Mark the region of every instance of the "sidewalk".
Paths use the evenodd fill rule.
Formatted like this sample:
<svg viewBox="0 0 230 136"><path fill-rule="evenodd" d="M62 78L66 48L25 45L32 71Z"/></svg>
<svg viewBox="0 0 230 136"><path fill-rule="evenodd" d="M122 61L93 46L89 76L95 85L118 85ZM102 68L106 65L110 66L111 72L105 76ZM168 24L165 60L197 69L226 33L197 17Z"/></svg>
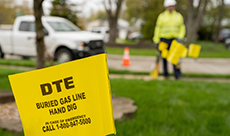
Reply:
<svg viewBox="0 0 230 136"><path fill-rule="evenodd" d="M190 58L184 58L182 61L181 69L183 73L189 73L208 74L220 74L224 75L226 74L230 75L230 59L214 58L200 58L196 59ZM155 56L149 57L151 56L144 57L146 56L130 56L130 65L131 66L127 67L122 66L122 60L123 56L121 55L114 55L108 54L108 66L110 69L123 70L149 72L151 71L151 65L156 63L155 62L156 57ZM173 72L173 69L171 64L168 64L168 68L169 72ZM161 60L160 65L160 72L162 72L162 67Z"/></svg>
<svg viewBox="0 0 230 136"><path fill-rule="evenodd" d="M184 58L182 61L181 69L182 73L188 73L207 74L220 74L224 75L226 74L230 75L230 59L216 58L200 58L196 59L192 58ZM156 58L155 56L130 56L130 64L132 64L128 67L124 67L122 64L123 55L113 55L109 54L107 55L108 59L108 67L111 69L121 70L125 70L141 72L150 72L151 70L151 65L156 63L155 62ZM169 72L173 72L172 64L168 64L168 68ZM15 56L8 55L7 58L21 59L19 57ZM22 69L31 70L31 68L17 66L18 69ZM160 63L160 72L162 72L162 60ZM6 66L9 67L13 68L16 66ZM0 65L1 67L5 67L2 65Z"/></svg>

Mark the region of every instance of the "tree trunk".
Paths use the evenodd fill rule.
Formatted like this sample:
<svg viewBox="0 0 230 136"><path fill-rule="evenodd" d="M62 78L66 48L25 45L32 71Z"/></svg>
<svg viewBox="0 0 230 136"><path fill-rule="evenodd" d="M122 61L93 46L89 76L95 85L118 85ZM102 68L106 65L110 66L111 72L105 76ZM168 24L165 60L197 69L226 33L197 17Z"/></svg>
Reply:
<svg viewBox="0 0 230 136"><path fill-rule="evenodd" d="M41 18L42 18L43 12L42 4L44 0L34 0L34 5L33 5L35 20L36 37L36 49L37 53L36 62L36 67L37 69L44 68L45 66L45 52L44 35L43 26Z"/></svg>
<svg viewBox="0 0 230 136"><path fill-rule="evenodd" d="M215 28L215 32L214 30L215 36L214 39L215 37L215 42L218 42L219 40L219 32L221 28L221 22L223 18L224 14L224 9L225 7L224 0L222 0L219 2L218 13L217 17L218 15L217 19L218 18L216 27Z"/></svg>
<svg viewBox="0 0 230 136"><path fill-rule="evenodd" d="M109 29L110 27L109 33L110 37L109 35L109 43L115 43L117 35L118 30L117 29L117 19L116 19L112 17L110 17L109 22Z"/></svg>
<svg viewBox="0 0 230 136"><path fill-rule="evenodd" d="M123 0L115 0L115 3L112 2L112 0L107 0L107 2L106 4L106 0L104 0L104 3L103 3L108 16L109 29L110 29L109 33L110 35L109 39L109 43L115 43L117 35L117 31L118 33L117 28L118 20L122 4ZM113 7L116 7L115 11L114 9L113 11ZM114 4L116 5L113 5Z"/></svg>
<svg viewBox="0 0 230 136"><path fill-rule="evenodd" d="M193 19L194 13L193 0L188 0L188 10L187 23L186 28L187 26L187 41L186 41L188 44L194 41L195 39L195 33L192 31L194 30L193 25Z"/></svg>
<svg viewBox="0 0 230 136"><path fill-rule="evenodd" d="M178 12L182 14L183 17L185 17L185 15L182 8L182 2L181 1L183 0L177 0L177 6L176 4Z"/></svg>
<svg viewBox="0 0 230 136"><path fill-rule="evenodd" d="M196 9L193 4L194 1L192 0L188 0L188 10L187 25L186 24L187 28L187 39L186 43L187 45L196 41L197 39L197 35L198 29L200 25L202 19L205 12L205 11L207 4L208 0L202 0L202 1L200 0L199 3L198 7Z"/></svg>

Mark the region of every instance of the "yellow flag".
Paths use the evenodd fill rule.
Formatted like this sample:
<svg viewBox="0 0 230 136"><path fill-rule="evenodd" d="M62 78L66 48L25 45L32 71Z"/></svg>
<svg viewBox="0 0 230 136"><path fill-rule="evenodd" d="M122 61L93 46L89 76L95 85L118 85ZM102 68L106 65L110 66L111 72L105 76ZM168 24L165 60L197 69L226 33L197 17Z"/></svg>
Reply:
<svg viewBox="0 0 230 136"><path fill-rule="evenodd" d="M101 54L90 57L61 64L56 66L18 74L10 75L9 78L19 112L24 130L25 136L99 136L103 136L116 133L113 116L112 104L110 86L109 77L106 54Z"/></svg>
<svg viewBox="0 0 230 136"><path fill-rule="evenodd" d="M153 79L157 79L159 74L159 63L157 63L155 67L150 73L150 75L151 75Z"/></svg>

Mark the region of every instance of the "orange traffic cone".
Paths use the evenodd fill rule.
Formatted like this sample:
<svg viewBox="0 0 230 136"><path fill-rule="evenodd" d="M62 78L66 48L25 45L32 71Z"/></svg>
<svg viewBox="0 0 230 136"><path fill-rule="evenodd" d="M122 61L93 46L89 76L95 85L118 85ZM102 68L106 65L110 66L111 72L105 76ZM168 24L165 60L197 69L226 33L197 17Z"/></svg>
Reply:
<svg viewBox="0 0 230 136"><path fill-rule="evenodd" d="M130 66L130 61L129 52L129 48L127 47L126 46L124 50L123 61L123 66Z"/></svg>

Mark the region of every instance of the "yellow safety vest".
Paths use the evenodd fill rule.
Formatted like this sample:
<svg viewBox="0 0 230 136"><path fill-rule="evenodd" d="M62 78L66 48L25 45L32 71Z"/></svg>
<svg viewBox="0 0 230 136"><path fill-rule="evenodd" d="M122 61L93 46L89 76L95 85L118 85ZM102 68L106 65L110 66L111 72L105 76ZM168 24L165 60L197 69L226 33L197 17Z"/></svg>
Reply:
<svg viewBox="0 0 230 136"><path fill-rule="evenodd" d="M166 10L158 16L155 29L154 35L153 39L154 43L158 43L160 42L160 38L164 38L168 39L179 38L181 39L184 38L186 30L185 29L184 21L182 15L174 10L171 14L168 10Z"/></svg>

